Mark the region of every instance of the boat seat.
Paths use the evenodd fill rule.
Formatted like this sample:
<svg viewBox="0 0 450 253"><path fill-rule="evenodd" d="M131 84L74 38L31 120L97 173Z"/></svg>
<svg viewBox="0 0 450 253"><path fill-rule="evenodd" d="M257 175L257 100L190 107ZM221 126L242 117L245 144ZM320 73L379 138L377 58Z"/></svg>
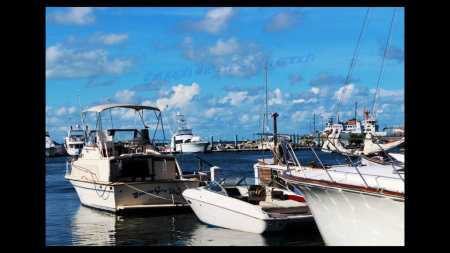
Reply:
<svg viewBox="0 0 450 253"><path fill-rule="evenodd" d="M240 191L236 188L225 188L227 193L229 197L236 197L241 196Z"/></svg>
<svg viewBox="0 0 450 253"><path fill-rule="evenodd" d="M277 213L285 214L292 213L306 213L310 211L308 206L306 204L291 200L282 200L280 201L260 201L259 204L261 207L263 211Z"/></svg>

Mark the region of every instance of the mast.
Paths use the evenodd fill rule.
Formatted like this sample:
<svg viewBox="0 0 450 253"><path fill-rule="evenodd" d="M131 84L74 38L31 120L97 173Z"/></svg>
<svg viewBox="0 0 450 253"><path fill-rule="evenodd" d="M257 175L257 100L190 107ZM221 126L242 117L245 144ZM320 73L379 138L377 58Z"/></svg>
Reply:
<svg viewBox="0 0 450 253"><path fill-rule="evenodd" d="M266 123L267 129L268 127L268 97L267 80L267 66L265 66L265 113L264 117L265 117Z"/></svg>
<svg viewBox="0 0 450 253"><path fill-rule="evenodd" d="M267 113L268 109L267 108L268 104L267 99L267 66L265 66L265 107L263 115L262 133L261 136L261 146L262 152L263 162L265 165L264 150L263 142L264 130L265 124L269 124L267 122Z"/></svg>

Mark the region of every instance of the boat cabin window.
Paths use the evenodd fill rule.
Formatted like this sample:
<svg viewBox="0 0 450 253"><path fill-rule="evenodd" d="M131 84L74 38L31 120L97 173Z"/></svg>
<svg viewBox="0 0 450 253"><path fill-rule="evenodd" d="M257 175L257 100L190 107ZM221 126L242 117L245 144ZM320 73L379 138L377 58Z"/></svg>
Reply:
<svg viewBox="0 0 450 253"><path fill-rule="evenodd" d="M219 183L215 181L211 181L209 184L204 187L204 189L209 191L214 192L225 196L229 196L228 195L226 191Z"/></svg>
<svg viewBox="0 0 450 253"><path fill-rule="evenodd" d="M228 178L223 178L219 183L224 186L246 186L255 185L256 183L255 178L249 178L235 177L232 177Z"/></svg>
<svg viewBox="0 0 450 253"><path fill-rule="evenodd" d="M138 140L148 140L148 132L143 131L148 129L143 129L142 132L135 129L121 129L119 130L109 130L107 134L112 135L115 143L122 142L128 142Z"/></svg>
<svg viewBox="0 0 450 253"><path fill-rule="evenodd" d="M84 133L83 132L82 130L72 130L70 134L70 136L78 137L82 137Z"/></svg>
<svg viewBox="0 0 450 253"><path fill-rule="evenodd" d="M75 148L79 149L83 148L83 144L69 144L69 148Z"/></svg>

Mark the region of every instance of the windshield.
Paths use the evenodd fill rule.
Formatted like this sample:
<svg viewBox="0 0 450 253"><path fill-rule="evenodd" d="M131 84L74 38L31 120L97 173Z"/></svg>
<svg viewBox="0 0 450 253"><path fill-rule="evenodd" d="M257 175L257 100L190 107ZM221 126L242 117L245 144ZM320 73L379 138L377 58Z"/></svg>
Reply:
<svg viewBox="0 0 450 253"><path fill-rule="evenodd" d="M209 191L213 192L226 196L228 196L225 189L217 182L215 181L211 181L209 184L204 187L204 189Z"/></svg>
<svg viewBox="0 0 450 253"><path fill-rule="evenodd" d="M247 178L237 177L234 177L230 178L225 178L220 181L220 184L224 186L243 186L254 185L256 184L255 179L256 178Z"/></svg>

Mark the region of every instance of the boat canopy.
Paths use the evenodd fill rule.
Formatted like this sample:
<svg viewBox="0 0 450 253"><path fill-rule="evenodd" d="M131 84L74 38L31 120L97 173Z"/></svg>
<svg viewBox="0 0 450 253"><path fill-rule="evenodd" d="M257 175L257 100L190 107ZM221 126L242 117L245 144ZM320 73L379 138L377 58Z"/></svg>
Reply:
<svg viewBox="0 0 450 253"><path fill-rule="evenodd" d="M83 111L83 112L92 111L100 113L104 111L105 110L115 108L128 108L133 109L137 111L145 109L151 110L160 111L158 108L154 107L141 105L125 104L104 104L106 105L101 105L92 107Z"/></svg>

